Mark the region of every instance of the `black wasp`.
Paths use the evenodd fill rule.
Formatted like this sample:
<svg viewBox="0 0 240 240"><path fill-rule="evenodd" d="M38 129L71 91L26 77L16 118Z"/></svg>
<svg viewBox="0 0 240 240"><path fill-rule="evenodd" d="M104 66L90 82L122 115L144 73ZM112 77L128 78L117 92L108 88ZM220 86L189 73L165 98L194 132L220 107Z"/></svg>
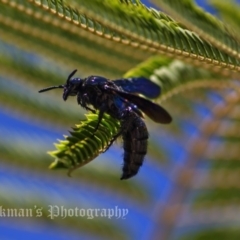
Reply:
<svg viewBox="0 0 240 240"><path fill-rule="evenodd" d="M63 88L63 100L66 101L69 96L77 96L77 101L84 109L94 112L99 109L98 122L96 126L95 131L97 130L105 112L106 113L120 121L121 127L118 134L112 139L108 147L121 135L123 139L124 157L123 173L120 179L127 179L137 174L138 171L143 162L144 156L146 155L147 151L148 130L145 124L141 110L155 122L166 124L171 122L172 118L166 110L160 106L148 100L137 95L138 94L142 94L149 98L154 98L160 95L160 87L154 83L143 77L124 79L119 79L111 81L101 76L90 76L84 79L78 78L72 78L77 70L75 70L69 75L65 84L63 85L49 87L41 90L38 92L43 92L58 88ZM94 108L93 110L90 106Z"/></svg>

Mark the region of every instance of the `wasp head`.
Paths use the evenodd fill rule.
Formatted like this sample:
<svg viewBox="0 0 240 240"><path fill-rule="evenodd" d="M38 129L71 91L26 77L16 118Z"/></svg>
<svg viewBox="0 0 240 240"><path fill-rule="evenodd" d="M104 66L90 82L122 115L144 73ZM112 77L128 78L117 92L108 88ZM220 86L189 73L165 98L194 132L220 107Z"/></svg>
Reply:
<svg viewBox="0 0 240 240"><path fill-rule="evenodd" d="M63 98L65 102L69 96L74 96L78 93L80 85L82 84L82 80L79 78L70 79L74 76L73 75L77 72L76 68L68 77L66 83L64 85L54 86L43 89L42 89L38 92L43 92L58 88L63 88Z"/></svg>

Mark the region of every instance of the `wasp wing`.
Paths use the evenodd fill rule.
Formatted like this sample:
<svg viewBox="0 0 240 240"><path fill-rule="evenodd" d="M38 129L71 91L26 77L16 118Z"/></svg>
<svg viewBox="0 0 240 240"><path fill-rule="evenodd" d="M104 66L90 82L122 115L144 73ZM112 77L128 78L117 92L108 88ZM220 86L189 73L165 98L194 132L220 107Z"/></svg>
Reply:
<svg viewBox="0 0 240 240"><path fill-rule="evenodd" d="M135 93L142 94L149 98L155 98L159 96L161 92L161 87L156 84L148 79L143 77L139 77L137 78L119 79L113 81L117 86L122 88L125 91L131 93Z"/></svg>
<svg viewBox="0 0 240 240"><path fill-rule="evenodd" d="M117 89L109 87L105 88L111 91L116 93L123 98L134 104L136 104L139 109L140 109L149 117L154 121L158 123L166 124L171 122L172 120L172 118L168 112L162 107L148 100L137 95L121 91Z"/></svg>

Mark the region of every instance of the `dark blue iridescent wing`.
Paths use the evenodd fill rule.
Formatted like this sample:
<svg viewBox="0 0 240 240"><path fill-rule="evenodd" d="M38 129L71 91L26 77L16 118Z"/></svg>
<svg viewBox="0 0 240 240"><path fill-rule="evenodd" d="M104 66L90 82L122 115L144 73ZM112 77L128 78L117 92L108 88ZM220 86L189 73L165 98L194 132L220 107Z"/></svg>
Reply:
<svg viewBox="0 0 240 240"><path fill-rule="evenodd" d="M140 111L136 105L130 102L124 98L116 94L116 96L114 98L114 103L117 108L120 112L122 112L129 106L131 107L133 111L139 115L141 117L143 117L143 115L141 111Z"/></svg>
<svg viewBox="0 0 240 240"><path fill-rule="evenodd" d="M156 84L148 79L143 77L140 77L136 78L120 79L114 80L114 82L115 84L123 89L125 92L142 94L149 98L155 98L159 96L161 92L161 87Z"/></svg>
<svg viewBox="0 0 240 240"><path fill-rule="evenodd" d="M121 97L123 98L116 98L114 99L119 99L121 103L128 103L136 105L136 109L132 109L136 112L139 111L138 108L141 110L149 117L154 121L158 123L168 124L172 121L172 117L170 115L164 108L159 105L152 102L147 99L140 97L140 96L125 92L119 90L111 87L106 86L106 91L111 91L109 92L115 93Z"/></svg>

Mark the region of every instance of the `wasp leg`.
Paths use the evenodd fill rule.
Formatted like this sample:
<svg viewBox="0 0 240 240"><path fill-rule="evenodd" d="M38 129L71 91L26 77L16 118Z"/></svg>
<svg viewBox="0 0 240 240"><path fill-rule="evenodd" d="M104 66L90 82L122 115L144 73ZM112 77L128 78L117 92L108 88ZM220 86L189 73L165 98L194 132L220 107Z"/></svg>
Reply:
<svg viewBox="0 0 240 240"><path fill-rule="evenodd" d="M85 109L92 112L92 113L96 113L96 111L95 110L90 108L86 106Z"/></svg>
<svg viewBox="0 0 240 240"><path fill-rule="evenodd" d="M103 152L104 153L107 151L117 138L121 135L122 135L123 131L124 131L122 127L121 130L115 135L113 137L110 142L109 142L107 146Z"/></svg>
<svg viewBox="0 0 240 240"><path fill-rule="evenodd" d="M87 94L83 94L83 95L80 93L78 93L77 97L77 101L79 105L80 105L84 108L86 108L87 104L86 103L88 99L88 98Z"/></svg>
<svg viewBox="0 0 240 240"><path fill-rule="evenodd" d="M88 107L87 105L87 101L89 101L88 95L86 93L82 95L78 94L77 99L78 104L80 105L87 110L93 112L91 113L96 113L96 112L95 110Z"/></svg>
<svg viewBox="0 0 240 240"><path fill-rule="evenodd" d="M127 122L125 119L124 119L121 122L121 127L119 132L115 135L113 137L109 143L106 148L103 152L103 153L107 151L116 139L125 132L128 131L128 130L132 123L134 119L131 116L130 120L129 118ZM129 116L127 115L131 112L130 111L128 108L125 112L125 116L124 118L127 116Z"/></svg>
<svg viewBox="0 0 240 240"><path fill-rule="evenodd" d="M102 120L104 114L106 109L106 105L104 103L100 108L99 110L98 121L92 135L93 137L95 133L98 129Z"/></svg>

